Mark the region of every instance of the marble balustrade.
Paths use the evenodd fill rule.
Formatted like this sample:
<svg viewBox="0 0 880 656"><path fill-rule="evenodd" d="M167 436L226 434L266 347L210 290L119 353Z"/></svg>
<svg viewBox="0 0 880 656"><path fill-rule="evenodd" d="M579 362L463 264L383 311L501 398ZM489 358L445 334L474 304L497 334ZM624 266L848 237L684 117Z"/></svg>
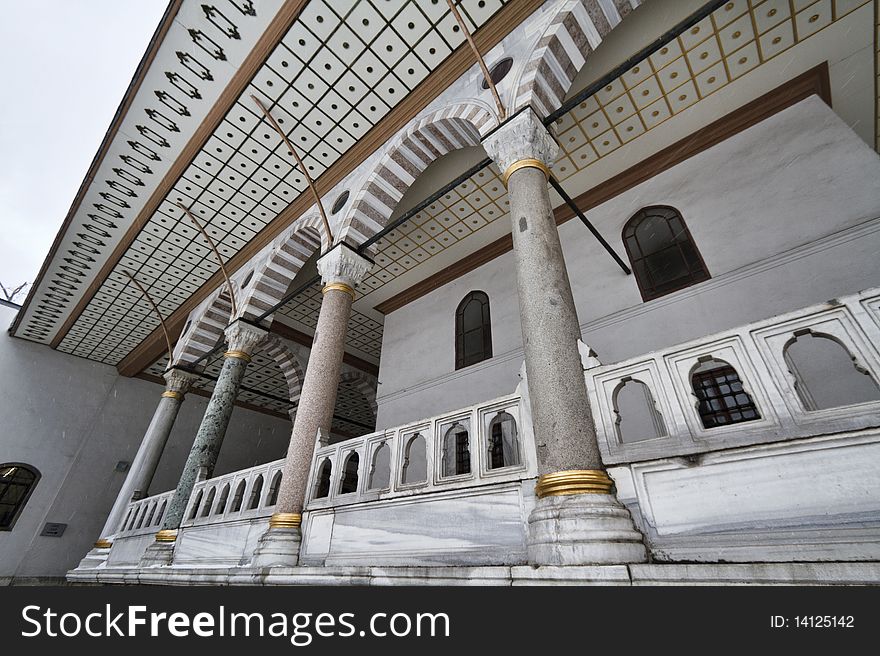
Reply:
<svg viewBox="0 0 880 656"><path fill-rule="evenodd" d="M519 395L511 395L415 422L329 445L316 445L308 483L306 509L311 510L453 490L526 480L537 476L534 442L530 417ZM516 423L516 462L495 468L491 467L490 442L490 423L500 412L510 415ZM463 429L468 432L470 472L462 474L451 473L444 465L444 439L449 432L455 433ZM342 493L342 484L348 459L356 453L358 460L356 491ZM383 447L389 450L390 459L387 478L376 470L377 452ZM323 497L317 497L322 467L331 466L329 493ZM411 444L419 435L425 442L424 471L421 467L422 460L411 450L418 447ZM405 474L406 467L419 470Z"/></svg>
<svg viewBox="0 0 880 656"><path fill-rule="evenodd" d="M594 413L599 443L605 465L622 464L666 457L694 455L739 447L868 428L880 425L880 400L814 410L807 410L795 386L796 380L784 355L785 347L794 338L807 332L831 338L844 348L853 361L852 375L867 374L876 384L880 379L880 289L874 288L850 295L619 362L591 367L585 372L587 387ZM760 414L760 419L707 429L702 426L690 380L692 369L709 357L733 365ZM662 428L654 434L630 435L624 440L618 427L620 419L615 394L630 379L647 386Z"/></svg>

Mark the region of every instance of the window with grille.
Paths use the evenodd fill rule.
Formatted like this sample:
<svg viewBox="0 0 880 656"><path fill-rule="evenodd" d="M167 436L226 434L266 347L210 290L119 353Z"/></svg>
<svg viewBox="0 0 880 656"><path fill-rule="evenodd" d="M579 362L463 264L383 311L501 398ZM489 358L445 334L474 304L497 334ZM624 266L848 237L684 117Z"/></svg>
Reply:
<svg viewBox="0 0 880 656"><path fill-rule="evenodd" d="M469 432L466 426L460 423L456 423L445 433L443 445L444 450L442 460L442 476L447 477L467 474L471 472L469 440Z"/></svg>
<svg viewBox="0 0 880 656"><path fill-rule="evenodd" d="M489 301L488 297L483 291L475 291L468 294L461 302L456 311L456 369L467 367L492 357L491 327Z"/></svg>
<svg viewBox="0 0 880 656"><path fill-rule="evenodd" d="M518 438L516 422L512 415L506 412L500 412L491 420L489 428L489 469L496 469L520 464Z"/></svg>
<svg viewBox="0 0 880 656"><path fill-rule="evenodd" d="M751 397L744 389L738 373L734 367L720 360L710 360L699 366L694 372L691 379L694 392L698 400L698 411L705 429L707 429L760 419L760 415Z"/></svg>
<svg viewBox="0 0 880 656"><path fill-rule="evenodd" d="M0 464L0 530L11 530L20 515L40 476L37 470L27 465L15 463Z"/></svg>
<svg viewBox="0 0 880 656"><path fill-rule="evenodd" d="M664 206L652 206L640 210L624 225L623 240L643 300L648 301L708 279L711 277L687 227L680 213L675 208Z"/></svg>

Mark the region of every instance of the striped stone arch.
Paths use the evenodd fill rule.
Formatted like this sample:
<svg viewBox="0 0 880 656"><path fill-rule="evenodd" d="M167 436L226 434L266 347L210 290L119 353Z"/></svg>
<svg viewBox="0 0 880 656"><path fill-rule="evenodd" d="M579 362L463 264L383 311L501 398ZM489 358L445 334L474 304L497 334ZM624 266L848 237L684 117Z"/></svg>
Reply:
<svg viewBox="0 0 880 656"><path fill-rule="evenodd" d="M361 392L370 405L375 419L378 407L376 396L377 396L377 380L368 374L360 371L349 371L341 374L339 381L340 384L345 383L352 383L357 390Z"/></svg>
<svg viewBox="0 0 880 656"><path fill-rule="evenodd" d="M175 365L187 365L192 363L212 351L220 339L224 337L224 331L230 322L231 308L228 292L225 286L218 290L198 307L191 312L174 350L173 359Z"/></svg>
<svg viewBox="0 0 880 656"><path fill-rule="evenodd" d="M297 274L308 259L318 250L328 246L321 224L320 216L316 214L303 217L295 222L273 241L272 246L263 258L256 258L249 270L245 267L242 274L235 277L239 280L238 317L252 320L281 301Z"/></svg>
<svg viewBox="0 0 880 656"><path fill-rule="evenodd" d="M384 228L396 206L408 188L428 165L440 157L455 150L479 144L482 136L498 124L494 114L487 106L473 102L457 104L431 112L415 119L400 133L377 163L353 201L351 208L343 219L337 239L356 247Z"/></svg>
<svg viewBox="0 0 880 656"><path fill-rule="evenodd" d="M612 29L645 0L566 0L560 7L549 26L542 36L522 72L516 94L515 110L530 105L540 117L546 117L561 106L575 78L589 55Z"/></svg>
<svg viewBox="0 0 880 656"><path fill-rule="evenodd" d="M272 358L281 370L287 382L290 396L290 402L298 403L301 393L304 371L298 359L285 343L277 335L269 334L261 348L262 352Z"/></svg>

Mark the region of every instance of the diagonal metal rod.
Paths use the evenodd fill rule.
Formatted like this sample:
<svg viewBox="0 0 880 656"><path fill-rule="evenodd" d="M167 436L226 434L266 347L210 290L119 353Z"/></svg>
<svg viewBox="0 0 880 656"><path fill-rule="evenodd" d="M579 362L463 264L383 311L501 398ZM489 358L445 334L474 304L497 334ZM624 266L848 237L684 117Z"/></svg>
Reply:
<svg viewBox="0 0 880 656"><path fill-rule="evenodd" d="M213 251L226 282L230 298L231 306L231 319L237 315L237 309L234 291L231 281L222 258L213 241L204 228L189 209L179 202L176 204L190 219L198 229Z"/></svg>
<svg viewBox="0 0 880 656"><path fill-rule="evenodd" d="M155 313L160 323L165 339L168 352L168 364L166 370L172 366L173 360L173 350L170 338L165 321L158 307L146 290L129 271L123 269L123 272L139 290L150 305Z"/></svg>
<svg viewBox="0 0 880 656"><path fill-rule="evenodd" d="M399 217L380 231L362 243L357 249L359 253L363 253L370 246L423 210L423 209L443 196L453 189L461 184L480 171L494 163L490 158L485 158L449 183L445 185Z"/></svg>
<svg viewBox="0 0 880 656"><path fill-rule="evenodd" d="M279 135L294 158L313 195L320 214L329 245L332 245L334 240L324 208L319 195L311 178L306 168L294 147L275 119L259 99L251 93L251 97L273 128Z"/></svg>
<svg viewBox="0 0 880 656"><path fill-rule="evenodd" d="M285 295L280 301L270 308L265 311L253 321L258 324L268 316L276 311L302 292L321 280L320 274L309 280L293 291Z"/></svg>
<svg viewBox="0 0 880 656"><path fill-rule="evenodd" d="M634 66L659 50L688 29L692 27L726 3L729 0L712 0L681 22L676 25L647 46L569 99L558 109L547 116L543 121L546 127L550 125L608 84L628 71Z"/></svg>
<svg viewBox="0 0 880 656"><path fill-rule="evenodd" d="M610 245L587 218L576 204L570 197L555 177L550 175L548 180L556 192L561 196L564 201L574 212L582 222L618 264L627 275L631 274L631 270L618 255Z"/></svg>
<svg viewBox="0 0 880 656"><path fill-rule="evenodd" d="M499 123L504 121L506 117L506 112L488 68L483 57L475 43L453 0L446 0L450 10L458 24L479 64L484 78L488 87L491 91L497 107L499 116Z"/></svg>

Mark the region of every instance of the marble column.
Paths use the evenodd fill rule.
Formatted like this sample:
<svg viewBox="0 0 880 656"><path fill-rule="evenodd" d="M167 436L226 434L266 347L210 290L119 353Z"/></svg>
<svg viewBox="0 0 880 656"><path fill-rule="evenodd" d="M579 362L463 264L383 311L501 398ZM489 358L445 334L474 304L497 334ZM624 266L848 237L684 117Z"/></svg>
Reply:
<svg viewBox="0 0 880 656"><path fill-rule="evenodd" d="M220 451L244 374L253 354L266 337L268 331L260 327L237 320L228 326L225 331L227 350L224 354L224 361L206 410L173 496L166 511L161 530L156 534L155 543L148 547L141 561L142 566L170 564L175 540L194 486L200 475L211 477Z"/></svg>
<svg viewBox="0 0 880 656"><path fill-rule="evenodd" d="M617 500L599 453L578 346L581 333L548 189L548 177L559 148L554 138L530 109L525 109L483 140L484 147L499 167L508 189L516 274L527 376L540 477L535 488L538 501L529 518L529 560L534 564L566 565L641 562L647 557L641 536L635 529L628 511Z"/></svg>
<svg viewBox="0 0 880 656"><path fill-rule="evenodd" d="M172 429L185 395L196 375L178 368L172 368L164 374L166 386L155 412L130 467L126 477L98 539L91 550L79 564L79 568L93 568L105 561L112 545L113 538L118 531L129 504L148 495L148 490Z"/></svg>
<svg viewBox="0 0 880 656"><path fill-rule="evenodd" d="M321 256L316 263L324 284L322 303L295 418L274 514L270 520L267 532L263 534L254 555L253 566L293 566L297 564L301 539L301 515L307 492L306 487L317 435L329 435L335 404L344 351L345 336L354 298L354 288L368 272L372 263L345 244L340 244Z"/></svg>

